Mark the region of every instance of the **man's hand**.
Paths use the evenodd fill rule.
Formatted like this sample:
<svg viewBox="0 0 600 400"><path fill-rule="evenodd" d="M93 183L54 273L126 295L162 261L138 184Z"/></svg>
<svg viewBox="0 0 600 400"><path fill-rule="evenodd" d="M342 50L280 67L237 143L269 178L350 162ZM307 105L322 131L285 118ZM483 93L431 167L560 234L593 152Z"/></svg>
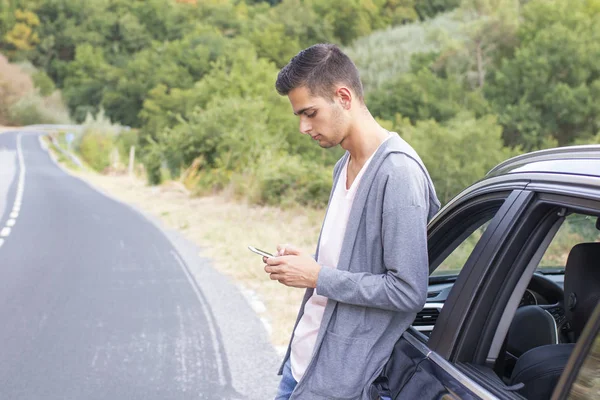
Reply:
<svg viewBox="0 0 600 400"><path fill-rule="evenodd" d="M321 266L309 255L305 254L293 246L289 245L279 245L276 257L262 258L267 265L265 267L265 272L270 273L270 280L276 280L285 285L298 288L316 288L318 276Z"/></svg>

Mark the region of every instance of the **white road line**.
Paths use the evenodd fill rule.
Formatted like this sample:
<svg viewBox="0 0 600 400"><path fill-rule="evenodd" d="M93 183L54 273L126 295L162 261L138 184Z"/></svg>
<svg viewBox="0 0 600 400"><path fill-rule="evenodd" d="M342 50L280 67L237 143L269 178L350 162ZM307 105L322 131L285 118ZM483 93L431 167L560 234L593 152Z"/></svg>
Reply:
<svg viewBox="0 0 600 400"><path fill-rule="evenodd" d="M22 151L22 147L21 140L22 136L20 133L17 138L17 148L18 156L20 167L20 181L19 183L22 188L24 186L25 170L25 166L24 159Z"/></svg>
<svg viewBox="0 0 600 400"><path fill-rule="evenodd" d="M182 269L193 289L205 314L211 337L215 353L217 368L220 382L223 386L226 382L225 375L223 369L223 361L221 356L217 333L212 320L210 310L198 288L194 279L191 275L186 265L177 252L171 249L171 253Z"/></svg>
<svg viewBox="0 0 600 400"><path fill-rule="evenodd" d="M6 222L6 226L0 230L0 237L6 238L11 234L11 227L14 227L19 214L23 198L25 183L25 166L22 148L22 134L17 134L17 154L19 162L19 176L16 195L13 205L12 211L10 215L10 219ZM0 239L0 248L4 243L6 239Z"/></svg>

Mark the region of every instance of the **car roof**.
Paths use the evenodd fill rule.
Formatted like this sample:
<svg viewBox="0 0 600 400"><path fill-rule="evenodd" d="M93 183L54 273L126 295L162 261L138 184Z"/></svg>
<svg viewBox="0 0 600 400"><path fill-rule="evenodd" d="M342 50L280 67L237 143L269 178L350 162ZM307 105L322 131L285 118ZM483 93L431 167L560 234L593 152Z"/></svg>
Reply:
<svg viewBox="0 0 600 400"><path fill-rule="evenodd" d="M537 191L547 191L550 185L552 193L558 193L574 195L585 198L600 199L600 145L585 145L581 146L569 146L537 151L520 155L509 159L499 164L488 172L486 176L466 188L451 199L440 211L435 219L456 204L474 196L496 192L502 192L528 188Z"/></svg>
<svg viewBox="0 0 600 400"><path fill-rule="evenodd" d="M488 172L485 178L511 174L524 174L541 173L600 177L600 145L583 145L581 146L570 146L537 151L517 156L503 162L498 165Z"/></svg>

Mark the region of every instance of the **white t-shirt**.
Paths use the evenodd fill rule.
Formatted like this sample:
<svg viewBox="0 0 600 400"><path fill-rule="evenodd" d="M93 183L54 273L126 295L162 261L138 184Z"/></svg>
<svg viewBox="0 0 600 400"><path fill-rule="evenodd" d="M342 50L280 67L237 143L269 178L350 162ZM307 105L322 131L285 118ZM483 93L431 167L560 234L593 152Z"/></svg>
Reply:
<svg viewBox="0 0 600 400"><path fill-rule="evenodd" d="M375 153L375 151L365 163L349 189L346 188L347 178L347 169L350 156L344 165L337 182L333 196L329 205L319 245L319 254L317 262L324 267L337 267L350 211L361 179ZM326 297L318 295L316 289L305 305L304 313L295 330L294 336L291 347L291 368L294 379L299 382L310 363L327 301Z"/></svg>

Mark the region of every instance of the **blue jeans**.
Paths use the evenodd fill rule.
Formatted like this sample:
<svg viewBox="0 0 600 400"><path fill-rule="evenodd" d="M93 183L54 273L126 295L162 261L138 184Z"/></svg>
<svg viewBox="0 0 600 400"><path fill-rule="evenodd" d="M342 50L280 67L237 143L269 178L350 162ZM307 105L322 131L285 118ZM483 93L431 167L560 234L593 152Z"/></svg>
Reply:
<svg viewBox="0 0 600 400"><path fill-rule="evenodd" d="M292 375L289 357L284 366L281 380L279 385L277 394L274 400L288 400L290 397L297 384L297 382ZM381 396L381 400L390 400L392 399L386 396Z"/></svg>
<svg viewBox="0 0 600 400"><path fill-rule="evenodd" d="M290 359L288 359L284 366L281 380L279 386L277 394L274 400L288 400L290 397L297 384L297 382L294 378L292 374L291 369Z"/></svg>

